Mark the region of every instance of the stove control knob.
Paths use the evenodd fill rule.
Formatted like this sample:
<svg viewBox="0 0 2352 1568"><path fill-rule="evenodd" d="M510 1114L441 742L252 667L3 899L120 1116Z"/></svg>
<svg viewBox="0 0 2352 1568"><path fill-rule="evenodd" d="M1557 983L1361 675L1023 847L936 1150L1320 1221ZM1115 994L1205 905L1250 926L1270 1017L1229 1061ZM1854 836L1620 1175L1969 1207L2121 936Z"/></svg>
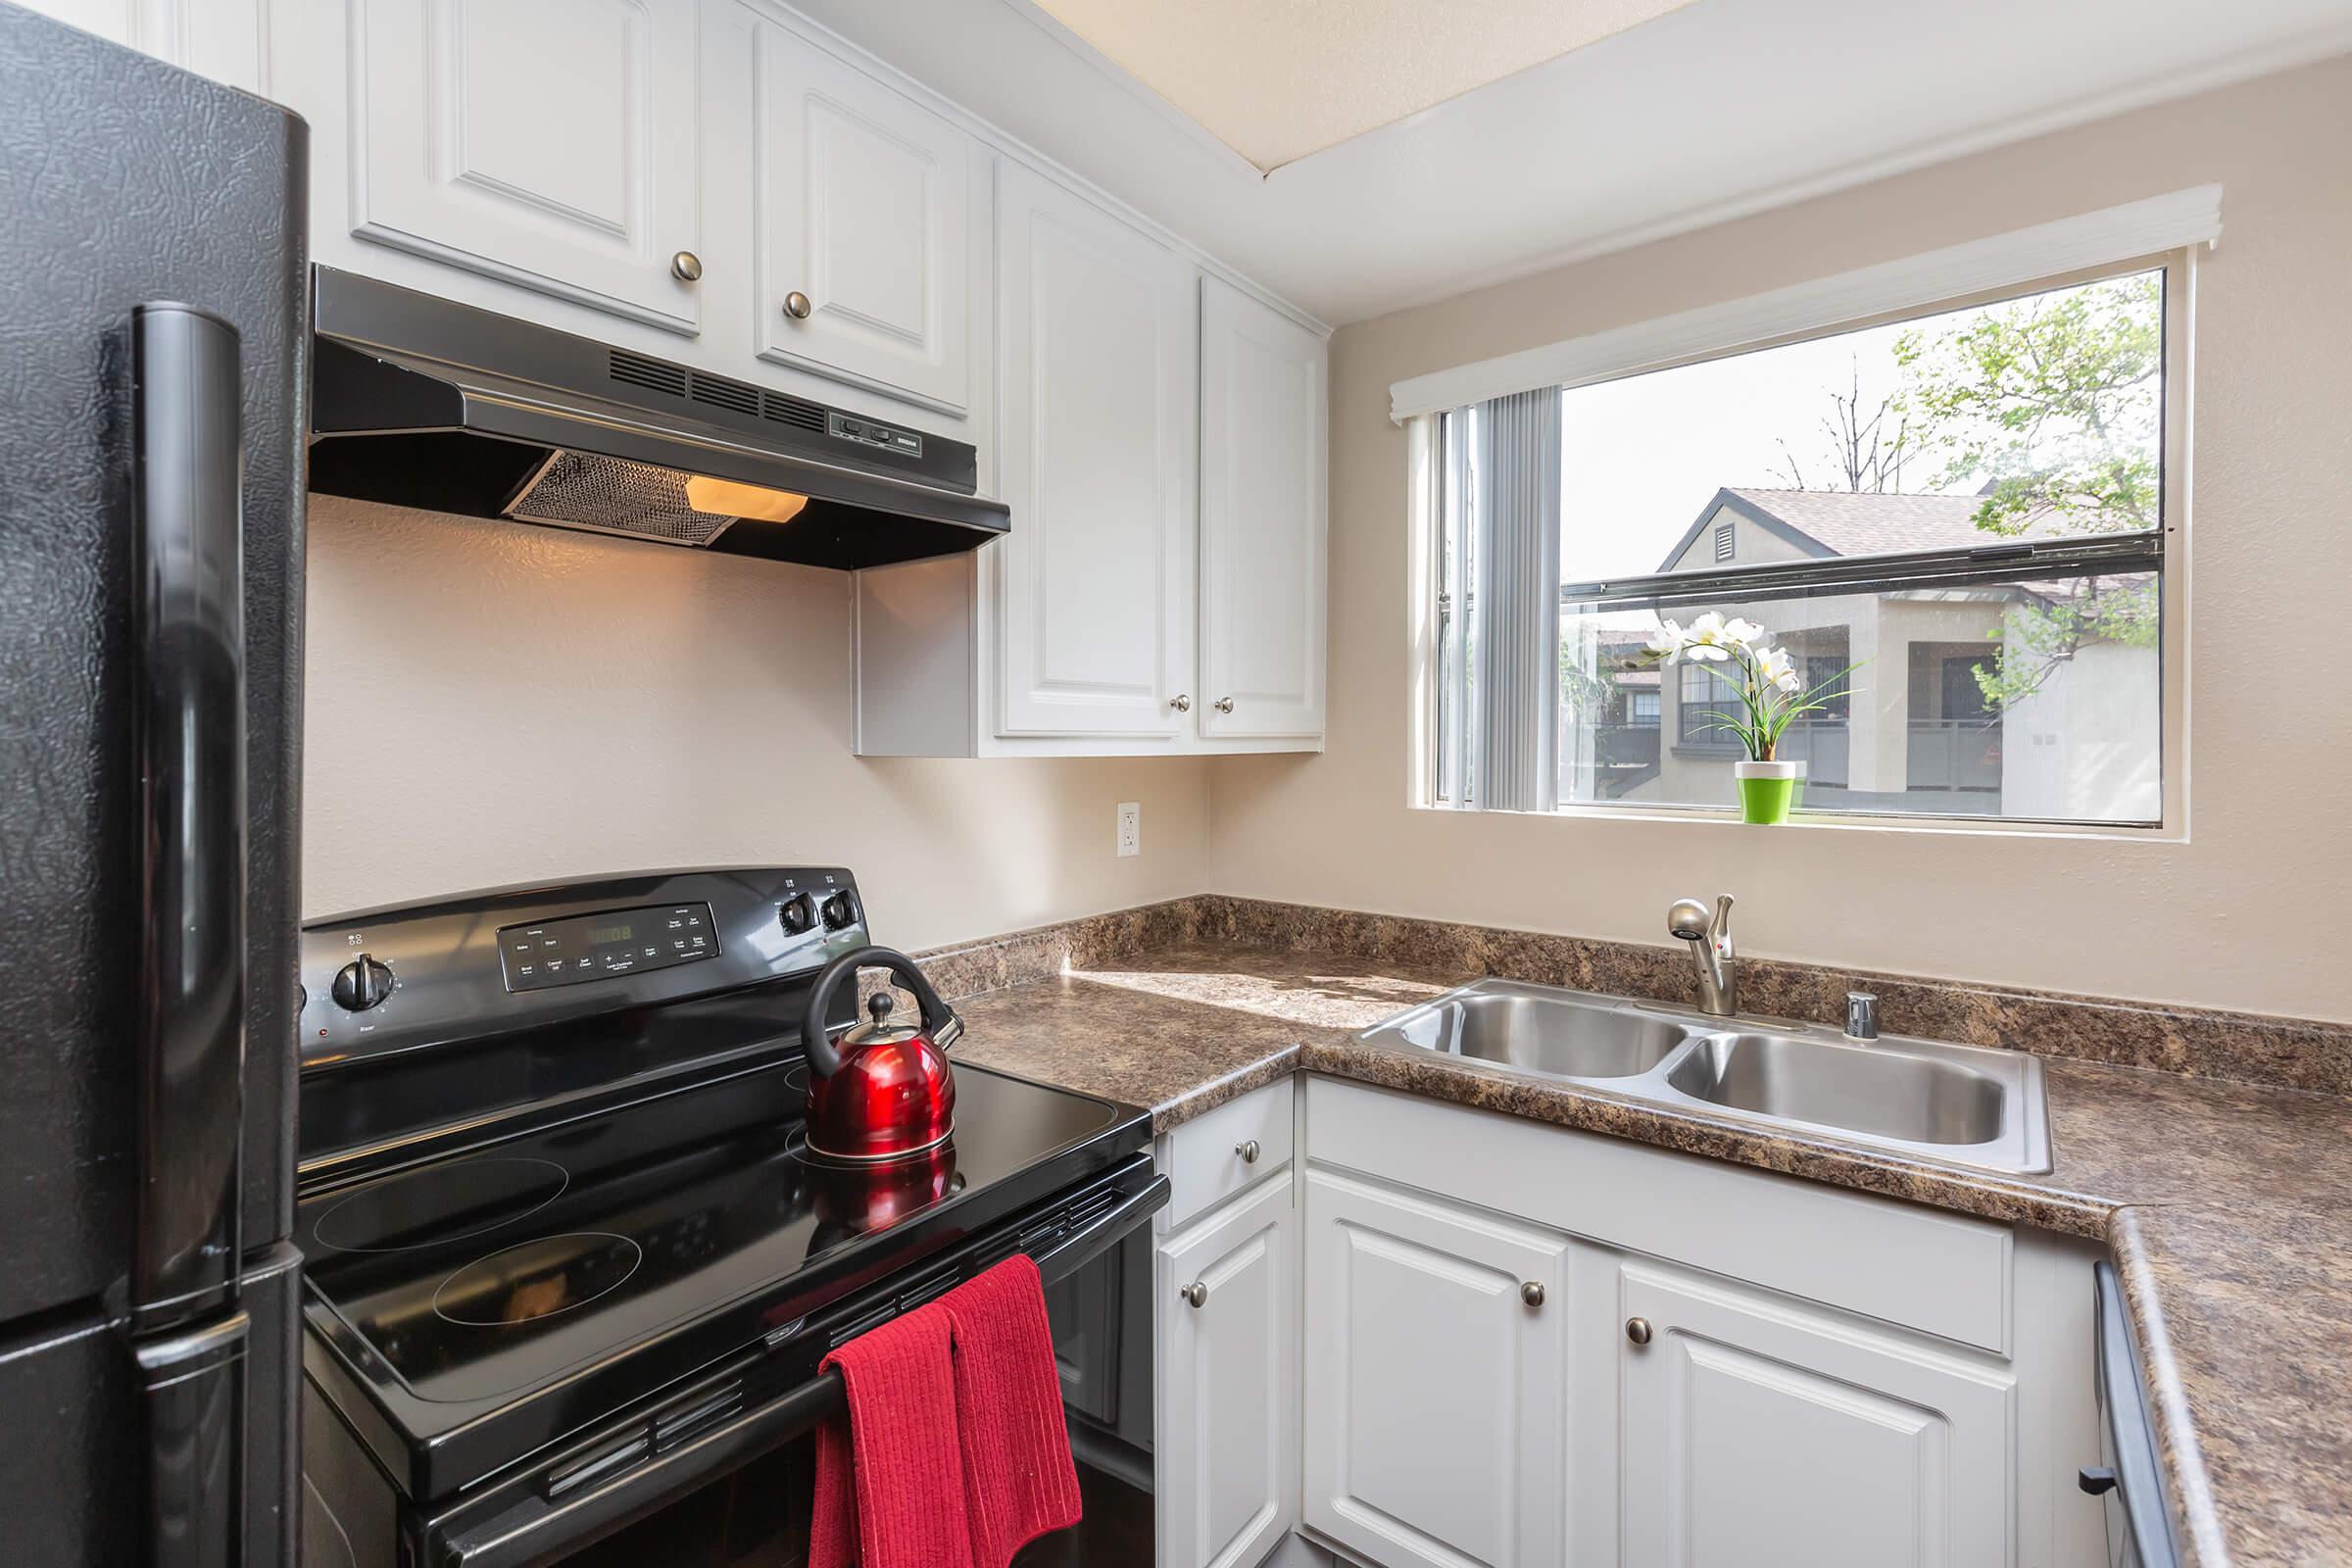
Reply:
<svg viewBox="0 0 2352 1568"><path fill-rule="evenodd" d="M385 1000L393 986L393 974L389 967L363 953L337 972L332 985L332 997L337 1005L349 1011L363 1011L372 1008Z"/></svg>
<svg viewBox="0 0 2352 1568"><path fill-rule="evenodd" d="M780 906L779 915L782 926L787 933L797 935L808 931L816 924L817 912L813 899L806 893L795 896Z"/></svg>
<svg viewBox="0 0 2352 1568"><path fill-rule="evenodd" d="M822 907L822 917L827 930L838 930L854 923L858 918L856 904L849 891L845 889L832 895L824 901Z"/></svg>

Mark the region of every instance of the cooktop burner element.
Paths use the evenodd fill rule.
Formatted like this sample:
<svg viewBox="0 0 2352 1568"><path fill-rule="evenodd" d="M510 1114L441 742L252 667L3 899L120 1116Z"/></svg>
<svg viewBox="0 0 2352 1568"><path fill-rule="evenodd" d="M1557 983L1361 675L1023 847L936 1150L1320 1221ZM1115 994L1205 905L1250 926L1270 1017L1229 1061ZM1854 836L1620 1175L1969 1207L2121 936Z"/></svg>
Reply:
<svg viewBox="0 0 2352 1568"><path fill-rule="evenodd" d="M311 1232L316 1244L338 1250L360 1252L404 1250L481 1235L530 1215L561 1195L569 1181L564 1167L543 1158L485 1157L430 1166L375 1184L333 1203L319 1215Z"/></svg>
<svg viewBox="0 0 2352 1568"><path fill-rule="evenodd" d="M483 1327L514 1325L551 1316L584 1305L619 1286L635 1272L643 1258L643 1250L629 1238L604 1233L579 1233L543 1238L510 1247L458 1270L442 1283L432 1298L436 1315L456 1324Z"/></svg>

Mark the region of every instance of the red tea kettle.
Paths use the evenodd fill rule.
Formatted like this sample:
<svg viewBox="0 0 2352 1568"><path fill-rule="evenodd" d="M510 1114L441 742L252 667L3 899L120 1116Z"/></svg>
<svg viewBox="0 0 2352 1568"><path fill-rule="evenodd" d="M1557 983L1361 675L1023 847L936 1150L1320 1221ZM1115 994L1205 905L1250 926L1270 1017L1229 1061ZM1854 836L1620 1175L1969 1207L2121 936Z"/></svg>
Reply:
<svg viewBox="0 0 2352 1568"><path fill-rule="evenodd" d="M841 955L820 972L808 996L802 1033L810 1073L805 1126L809 1152L818 1157L864 1162L895 1160L922 1154L945 1143L953 1131L955 1086L945 1050L963 1032L962 1020L946 1005L913 960L893 950L871 945ZM890 1026L891 998L883 991L867 999L868 1021L850 1028L836 1045L826 1023L832 995L843 979L868 967L889 969L920 1004L920 1022L913 1028Z"/></svg>

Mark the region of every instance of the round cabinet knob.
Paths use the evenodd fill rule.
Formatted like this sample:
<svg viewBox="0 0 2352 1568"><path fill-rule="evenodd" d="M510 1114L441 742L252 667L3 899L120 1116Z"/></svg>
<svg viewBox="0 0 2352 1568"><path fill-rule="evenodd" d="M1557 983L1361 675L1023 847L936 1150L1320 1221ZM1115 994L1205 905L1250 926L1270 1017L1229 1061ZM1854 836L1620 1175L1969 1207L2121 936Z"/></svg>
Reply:
<svg viewBox="0 0 2352 1568"><path fill-rule="evenodd" d="M1230 715L1234 710L1234 701L1230 696L1216 700L1213 706L1218 712Z"/></svg>
<svg viewBox="0 0 2352 1568"><path fill-rule="evenodd" d="M330 993L335 1004L348 1011L365 1011L377 1005L388 996L393 984L393 974L389 967L363 952L336 973Z"/></svg>
<svg viewBox="0 0 2352 1568"><path fill-rule="evenodd" d="M1197 1280L1179 1288L1179 1296L1191 1306L1197 1309L1202 1307L1208 1298L1208 1288L1203 1281Z"/></svg>
<svg viewBox="0 0 2352 1568"><path fill-rule="evenodd" d="M789 318L796 320L805 320L811 315L812 305L808 296L802 291L794 290L786 295L783 305L784 314Z"/></svg>
<svg viewBox="0 0 2352 1568"><path fill-rule="evenodd" d="M1546 1291L1542 1283L1533 1281L1523 1283L1520 1293L1523 1303L1532 1308L1540 1308L1546 1298Z"/></svg>
<svg viewBox="0 0 2352 1568"><path fill-rule="evenodd" d="M1652 1339L1652 1329L1650 1323L1644 1318L1636 1316L1627 1320L1625 1330L1628 1340L1637 1347L1648 1346Z"/></svg>
<svg viewBox="0 0 2352 1568"><path fill-rule="evenodd" d="M1181 694L1169 700L1169 707L1179 712L1187 712L1191 710L1192 702L1188 694Z"/></svg>
<svg viewBox="0 0 2352 1568"><path fill-rule="evenodd" d="M1249 1140L1235 1146L1235 1153L1247 1164L1254 1164L1260 1156L1261 1149L1259 1142L1255 1140Z"/></svg>
<svg viewBox="0 0 2352 1568"><path fill-rule="evenodd" d="M807 932L815 925L817 917L814 902L808 894L799 894L779 906L779 920L786 932L796 935Z"/></svg>
<svg viewBox="0 0 2352 1568"><path fill-rule="evenodd" d="M703 263L695 253L683 250L674 254L670 263L670 274L679 281L694 282L700 280L704 271Z"/></svg>

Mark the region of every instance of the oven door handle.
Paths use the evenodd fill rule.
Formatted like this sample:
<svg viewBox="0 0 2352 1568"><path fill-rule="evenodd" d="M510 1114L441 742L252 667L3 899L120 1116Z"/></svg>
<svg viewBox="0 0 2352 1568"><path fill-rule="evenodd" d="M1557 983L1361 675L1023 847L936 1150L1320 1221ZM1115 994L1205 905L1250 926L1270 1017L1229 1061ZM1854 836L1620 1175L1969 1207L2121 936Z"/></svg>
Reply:
<svg viewBox="0 0 2352 1568"><path fill-rule="evenodd" d="M651 1446L650 1433L621 1444L612 1456L622 1467L611 1481L552 1500L540 1493L499 1515L447 1530L437 1526L429 1529L427 1561L437 1568L540 1568L778 1446L806 1435L846 1408L845 1385L838 1371L829 1371L723 1425L650 1459L629 1463L625 1456L638 1443ZM1105 1252L1166 1205L1172 1189L1166 1176L1152 1176L1079 1232L1034 1257L1046 1286L1055 1283Z"/></svg>

